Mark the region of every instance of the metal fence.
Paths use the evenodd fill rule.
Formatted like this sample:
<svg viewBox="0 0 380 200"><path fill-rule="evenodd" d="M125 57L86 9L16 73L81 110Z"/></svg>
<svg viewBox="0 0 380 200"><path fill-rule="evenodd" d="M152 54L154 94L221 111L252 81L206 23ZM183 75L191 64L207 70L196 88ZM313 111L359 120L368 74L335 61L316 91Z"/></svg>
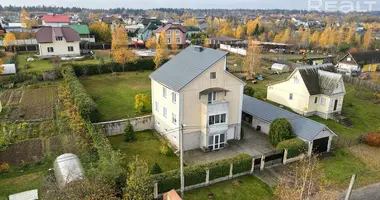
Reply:
<svg viewBox="0 0 380 200"><path fill-rule="evenodd" d="M371 81L367 80L362 80L356 77L355 77L344 75L343 78L344 82L350 84L351 84L356 87L368 89L375 92L380 92L380 85L378 84L372 83Z"/></svg>

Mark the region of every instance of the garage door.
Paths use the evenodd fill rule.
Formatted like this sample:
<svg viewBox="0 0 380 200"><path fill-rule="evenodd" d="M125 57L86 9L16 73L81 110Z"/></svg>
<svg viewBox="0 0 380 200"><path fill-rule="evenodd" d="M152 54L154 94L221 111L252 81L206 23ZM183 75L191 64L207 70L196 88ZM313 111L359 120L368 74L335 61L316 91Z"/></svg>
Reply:
<svg viewBox="0 0 380 200"><path fill-rule="evenodd" d="M316 153L320 153L327 152L328 147L329 137L327 137L323 138L317 139L313 141L313 151Z"/></svg>

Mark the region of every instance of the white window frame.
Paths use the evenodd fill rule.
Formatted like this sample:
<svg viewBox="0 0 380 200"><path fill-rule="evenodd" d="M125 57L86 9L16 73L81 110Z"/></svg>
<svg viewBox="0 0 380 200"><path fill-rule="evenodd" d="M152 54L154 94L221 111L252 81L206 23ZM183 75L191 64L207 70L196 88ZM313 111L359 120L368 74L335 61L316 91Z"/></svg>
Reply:
<svg viewBox="0 0 380 200"><path fill-rule="evenodd" d="M175 113L172 113L172 123L176 125L177 124L177 120L176 115Z"/></svg>
<svg viewBox="0 0 380 200"><path fill-rule="evenodd" d="M325 105L326 103L326 98L323 97L322 96L320 101L322 105Z"/></svg>
<svg viewBox="0 0 380 200"><path fill-rule="evenodd" d="M210 115L208 121L208 125L215 125L226 124L227 122L227 114L225 113L221 114L215 115ZM224 121L222 120L224 117Z"/></svg>
<svg viewBox="0 0 380 200"><path fill-rule="evenodd" d="M163 87L163 96L166 100L167 98L167 88L165 87Z"/></svg>
<svg viewBox="0 0 380 200"><path fill-rule="evenodd" d="M155 101L155 108L158 113L159 111L159 102Z"/></svg>
<svg viewBox="0 0 380 200"><path fill-rule="evenodd" d="M289 100L293 100L294 98L292 97L294 97L293 93L289 93Z"/></svg>
<svg viewBox="0 0 380 200"><path fill-rule="evenodd" d="M63 37L61 36L56 36L55 40L56 38L56 41L63 41Z"/></svg>
<svg viewBox="0 0 380 200"><path fill-rule="evenodd" d="M53 53L54 52L54 48L52 47L47 47L48 54L49 53Z"/></svg>
<svg viewBox="0 0 380 200"><path fill-rule="evenodd" d="M207 97L208 101L208 104L211 104L217 100L217 93L216 92L212 92L210 93L209 93ZM211 93L211 100L209 99L210 95Z"/></svg>
<svg viewBox="0 0 380 200"><path fill-rule="evenodd" d="M180 33L178 29L176 32L176 35L179 35Z"/></svg>
<svg viewBox="0 0 380 200"><path fill-rule="evenodd" d="M163 107L163 115L166 119L167 117L167 109L164 105Z"/></svg>
<svg viewBox="0 0 380 200"><path fill-rule="evenodd" d="M172 101L175 105L177 101L176 94L175 92L172 92Z"/></svg>
<svg viewBox="0 0 380 200"><path fill-rule="evenodd" d="M170 44L171 44L171 38L167 38L167 43Z"/></svg>
<svg viewBox="0 0 380 200"><path fill-rule="evenodd" d="M72 46L68 46L68 52L74 52L74 47Z"/></svg>
<svg viewBox="0 0 380 200"><path fill-rule="evenodd" d="M180 38L177 37L176 40L177 44L180 44L181 43Z"/></svg>
<svg viewBox="0 0 380 200"><path fill-rule="evenodd" d="M169 29L167 32L167 35L171 35L171 31Z"/></svg>

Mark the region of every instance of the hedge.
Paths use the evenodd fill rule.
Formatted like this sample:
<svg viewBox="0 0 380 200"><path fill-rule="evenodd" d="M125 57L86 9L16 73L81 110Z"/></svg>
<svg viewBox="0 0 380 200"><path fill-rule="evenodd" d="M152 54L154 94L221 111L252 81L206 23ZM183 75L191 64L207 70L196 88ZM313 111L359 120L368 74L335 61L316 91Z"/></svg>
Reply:
<svg viewBox="0 0 380 200"><path fill-rule="evenodd" d="M62 67L61 71L64 81L67 85L70 90L70 93L75 105L78 107L79 111L84 119L90 119L92 123L93 122L98 122L100 119L100 114L99 112L96 104L79 81L75 75L72 67L70 66L64 66L66 67Z"/></svg>
<svg viewBox="0 0 380 200"><path fill-rule="evenodd" d="M134 63L129 63L125 65L124 70L123 69L123 65L116 62L111 62L105 63L101 65L97 64L69 64L72 66L76 75L76 76L91 75L95 75L114 72L122 72L146 70L154 70L155 66L153 59L141 59ZM110 69L113 67L113 70Z"/></svg>
<svg viewBox="0 0 380 200"><path fill-rule="evenodd" d="M184 168L185 186L189 186L204 183L206 179L206 169L210 169L209 179L210 181L219 178L225 177L229 175L230 165L231 163L234 164L233 169L233 174L236 174L249 171L251 169L252 159L251 155L242 154L235 157L230 158L213 162ZM174 170L168 171L163 173L152 176L152 184L157 181L159 193L164 193L173 189L180 189L180 172L179 168Z"/></svg>
<svg viewBox="0 0 380 200"><path fill-rule="evenodd" d="M304 152L306 150L306 146L304 141L298 138L295 138L287 140L280 142L277 146L276 150L281 150L288 149L288 153L287 158L292 158L297 156Z"/></svg>
<svg viewBox="0 0 380 200"><path fill-rule="evenodd" d="M279 118L275 120L270 124L269 138L272 145L276 147L280 142L294 138L295 138L295 134L294 134L292 126L288 120L284 118Z"/></svg>

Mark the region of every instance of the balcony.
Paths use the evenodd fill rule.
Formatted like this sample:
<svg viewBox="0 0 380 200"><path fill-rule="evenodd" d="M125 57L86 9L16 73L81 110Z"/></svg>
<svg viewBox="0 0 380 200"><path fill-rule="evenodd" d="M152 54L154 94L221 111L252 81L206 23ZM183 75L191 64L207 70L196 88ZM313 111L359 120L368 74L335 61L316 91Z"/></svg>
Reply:
<svg viewBox="0 0 380 200"><path fill-rule="evenodd" d="M228 116L229 102L224 100L219 100L221 101L215 101L211 103L205 102L202 103L202 114L201 118L202 122L202 127L204 127L202 130L203 133L213 133L227 131L228 127ZM214 120L213 121L210 125L210 117L211 115L211 120Z"/></svg>

